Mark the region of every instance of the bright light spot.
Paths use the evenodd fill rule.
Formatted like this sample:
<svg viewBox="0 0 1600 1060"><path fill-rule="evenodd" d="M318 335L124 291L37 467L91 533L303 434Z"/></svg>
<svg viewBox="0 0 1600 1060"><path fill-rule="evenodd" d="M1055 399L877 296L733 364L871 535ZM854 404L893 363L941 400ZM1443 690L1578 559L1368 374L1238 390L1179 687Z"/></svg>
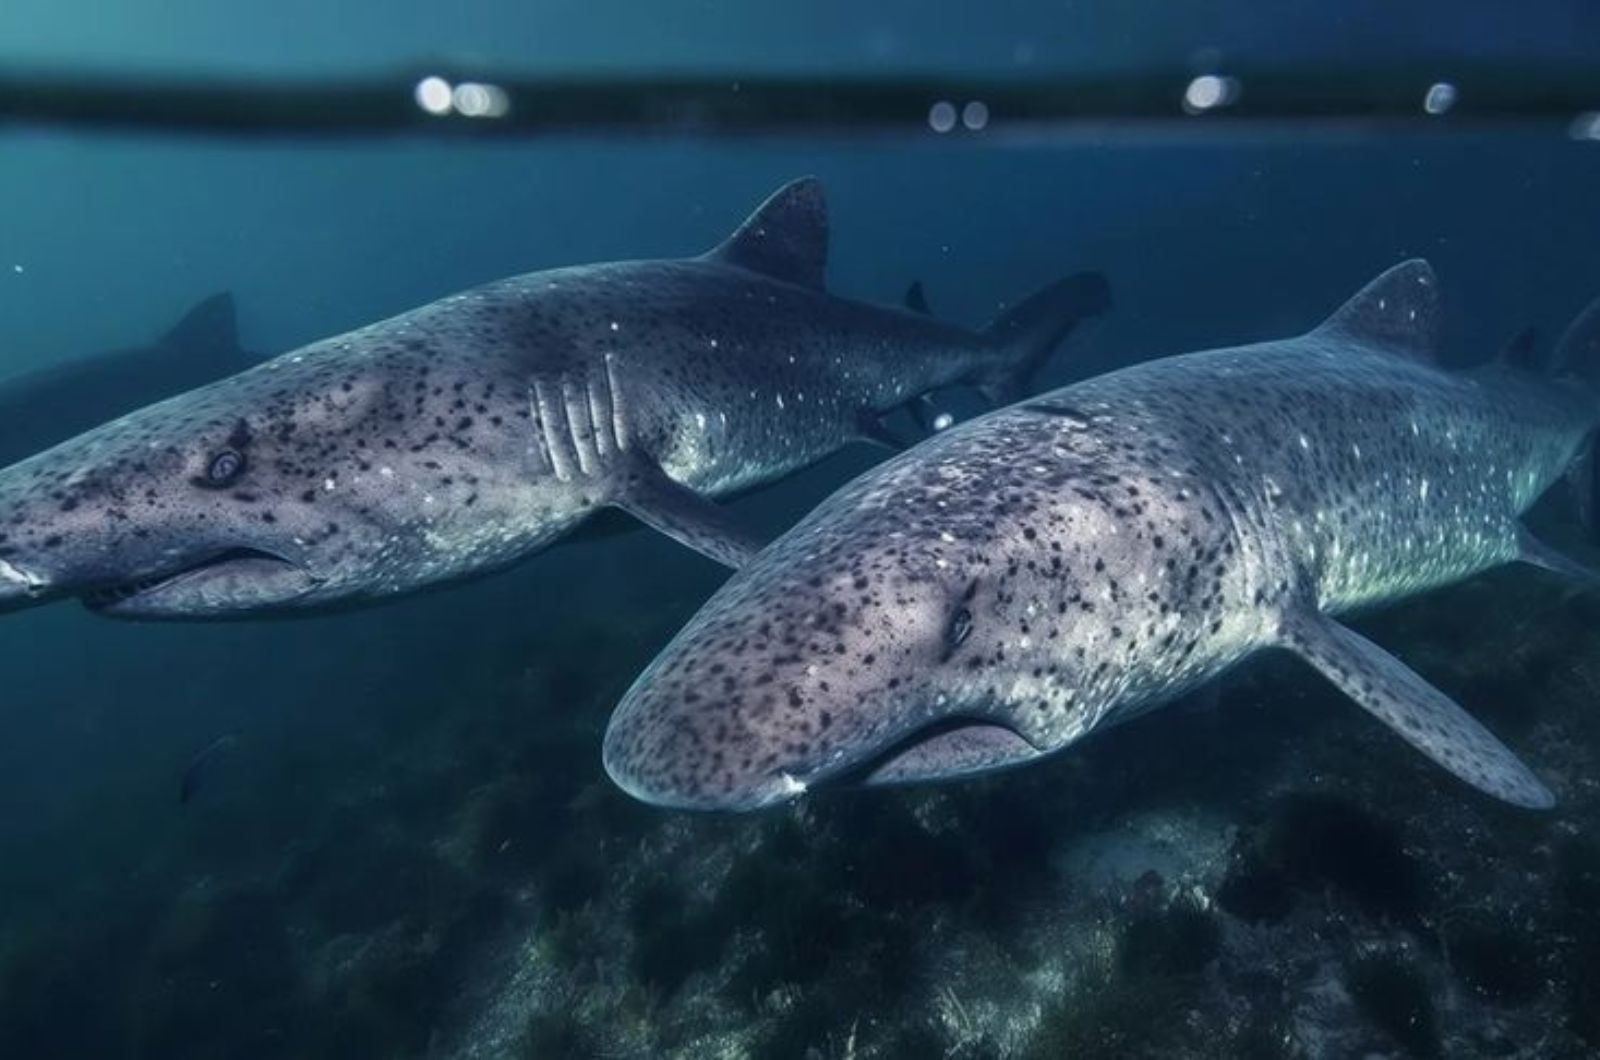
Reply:
<svg viewBox="0 0 1600 1060"><path fill-rule="evenodd" d="M962 110L961 115L962 124L970 131L979 131L987 126L989 119L989 107L982 101L975 100L967 103Z"/></svg>
<svg viewBox="0 0 1600 1060"><path fill-rule="evenodd" d="M942 431L947 429L953 425L954 420L953 415L947 412L941 412L935 416L932 422L933 429L936 431Z"/></svg>
<svg viewBox="0 0 1600 1060"><path fill-rule="evenodd" d="M1229 105L1237 99L1240 86L1235 78L1208 74L1195 77L1185 89L1183 100L1184 109L1189 113L1196 114Z"/></svg>
<svg viewBox="0 0 1600 1060"><path fill-rule="evenodd" d="M1574 120L1568 131L1572 139L1600 141L1600 111L1582 113Z"/></svg>
<svg viewBox="0 0 1600 1060"><path fill-rule="evenodd" d="M781 792L788 796L799 796L806 792L807 786L804 782L785 772L780 774L779 782Z"/></svg>
<svg viewBox="0 0 1600 1060"><path fill-rule="evenodd" d="M1427 91L1424 101L1424 110L1431 115L1442 115L1452 109L1457 100L1457 90L1453 84L1446 82L1432 84Z"/></svg>
<svg viewBox="0 0 1600 1060"><path fill-rule="evenodd" d="M930 108L928 116L928 121L930 128L937 133L946 133L951 131L956 125L958 115L955 105L947 101L939 101Z"/></svg>
<svg viewBox="0 0 1600 1060"><path fill-rule="evenodd" d="M454 87L452 98L455 109L465 116L472 118L495 118L503 116L509 109L509 99L505 91L498 85L472 82L466 82Z"/></svg>
<svg viewBox="0 0 1600 1060"><path fill-rule="evenodd" d="M12 265L13 272L17 274L22 274L25 270L23 265L19 263Z"/></svg>
<svg viewBox="0 0 1600 1060"><path fill-rule="evenodd" d="M450 113L453 105L452 87L447 80L437 76L430 76L418 82L414 91L415 100L420 108L430 114L440 116Z"/></svg>

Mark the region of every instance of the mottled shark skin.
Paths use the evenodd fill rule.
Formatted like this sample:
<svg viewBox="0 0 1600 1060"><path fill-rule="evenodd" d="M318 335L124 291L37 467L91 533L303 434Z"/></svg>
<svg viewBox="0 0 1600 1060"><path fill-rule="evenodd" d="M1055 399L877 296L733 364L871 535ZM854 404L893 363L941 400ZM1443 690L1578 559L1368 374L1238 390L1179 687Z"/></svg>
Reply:
<svg viewBox="0 0 1600 1060"><path fill-rule="evenodd" d="M505 566L561 538L603 507L618 507L724 564L740 564L759 544L709 499L779 478L857 439L882 434L877 417L938 388L965 382L997 395L1023 382L1079 320L1107 304L1104 279L1087 273L1052 284L977 333L921 315L832 297L823 288L828 229L819 183L805 178L778 191L719 248L693 259L596 264L532 273L495 282L278 357L256 368L132 413L0 472L0 602L18 606L73 595L109 616L162 618L234 616L369 601Z"/></svg>
<svg viewBox="0 0 1600 1060"><path fill-rule="evenodd" d="M1569 331L1557 356L1591 381L1557 380L1502 361L1467 373L1446 372L1431 360L1438 314L1435 275L1416 260L1387 271L1314 331L1297 338L1144 362L987 415L928 440L849 483L731 579L648 668L619 705L604 740L605 768L625 791L652 803L681 808L747 810L789 799L821 783L888 784L959 777L1031 762L1193 690L1255 653L1272 648L1296 653L1413 746L1473 786L1520 807L1549 807L1553 794L1487 730L1400 661L1334 619L1338 614L1410 596L1509 561L1525 561L1593 581L1589 574L1528 536L1517 516L1585 453L1600 418L1592 374L1600 357L1600 311L1592 311Z"/></svg>
<svg viewBox="0 0 1600 1060"><path fill-rule="evenodd" d="M5 467L92 428L147 405L241 371L265 358L240 348L233 297L224 291L200 301L155 342L81 357L0 380L0 467Z"/></svg>

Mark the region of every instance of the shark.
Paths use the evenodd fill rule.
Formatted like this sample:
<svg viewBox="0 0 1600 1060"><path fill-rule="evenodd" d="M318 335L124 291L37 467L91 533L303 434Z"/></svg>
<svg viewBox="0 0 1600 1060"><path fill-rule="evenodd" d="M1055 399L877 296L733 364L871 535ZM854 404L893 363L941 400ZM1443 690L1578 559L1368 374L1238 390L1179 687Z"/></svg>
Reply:
<svg viewBox="0 0 1600 1060"><path fill-rule="evenodd" d="M0 467L7 466L99 425L157 401L238 372L265 358L242 348L238 335L234 297L221 291L198 302L154 342L79 357L0 380Z"/></svg>
<svg viewBox="0 0 1600 1060"><path fill-rule="evenodd" d="M1428 263L1414 259L1386 271L1310 332L1291 339L1177 355L1135 364L975 418L884 462L843 487L727 581L647 668L617 706L604 737L603 762L612 779L633 797L671 808L742 811L778 804L823 787L940 781L1026 765L1195 691L1251 657L1271 650L1296 655L1404 741L1472 787L1520 808L1551 807L1554 793L1491 732L1411 668L1339 618L1449 584L1496 565L1521 561L1594 586L1592 572L1533 537L1518 517L1558 478L1571 473L1583 512L1593 513L1593 446L1600 415L1600 302L1569 327L1544 370L1526 349L1470 370L1448 371L1438 359L1439 285Z"/></svg>
<svg viewBox="0 0 1600 1060"><path fill-rule="evenodd" d="M772 481L859 439L891 440L883 418L941 388L968 384L1000 402L1027 383L1072 328L1108 305L1107 282L1096 272L1069 275L1006 310L982 331L953 326L911 309L881 307L834 296L823 287L829 230L821 184L804 177L778 190L720 245L695 258L576 265L502 279L310 345L99 426L0 472L0 606L21 607L68 596L109 617L162 619L234 617L359 604L501 568L563 538L602 509L618 508L725 565L739 566L763 543L716 499Z"/></svg>

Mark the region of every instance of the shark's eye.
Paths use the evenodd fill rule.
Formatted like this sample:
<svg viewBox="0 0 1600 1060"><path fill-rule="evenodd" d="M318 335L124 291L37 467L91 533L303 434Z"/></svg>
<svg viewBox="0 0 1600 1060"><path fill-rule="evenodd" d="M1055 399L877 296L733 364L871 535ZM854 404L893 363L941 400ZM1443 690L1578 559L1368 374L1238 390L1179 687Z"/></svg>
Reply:
<svg viewBox="0 0 1600 1060"><path fill-rule="evenodd" d="M243 454L233 449L229 448L221 450L212 456L206 470L205 483L213 487L224 487L235 481L245 471L246 463Z"/></svg>
<svg viewBox="0 0 1600 1060"><path fill-rule="evenodd" d="M967 638L972 630L973 620L971 612L966 606L962 606L953 613L946 631L943 658L948 660Z"/></svg>

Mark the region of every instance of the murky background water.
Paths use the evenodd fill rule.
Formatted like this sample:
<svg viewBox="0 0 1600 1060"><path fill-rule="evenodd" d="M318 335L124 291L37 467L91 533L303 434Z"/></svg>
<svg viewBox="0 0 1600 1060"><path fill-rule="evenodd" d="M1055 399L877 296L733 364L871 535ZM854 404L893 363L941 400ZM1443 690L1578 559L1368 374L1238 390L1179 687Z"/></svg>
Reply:
<svg viewBox="0 0 1600 1060"><path fill-rule="evenodd" d="M1489 805L1422 761L1295 665L1261 665L1229 682L1218 710L1158 715L1020 774L930 791L838 794L755 818L684 817L631 804L602 774L598 738L629 680L724 577L711 563L644 532L549 552L510 572L370 610L286 621L177 626L117 624L67 604L6 616L0 647L0 1055L9 1057L802 1056L1584 1056L1600 1045L1600 841L1596 841L1600 608L1531 570L1497 572L1376 617L1365 627L1511 740L1564 794L1555 814L1533 817ZM1429 135L1341 130L1195 137L1106 127L1022 143L999 136L697 140L255 142L10 129L0 130L0 371L9 375L152 339L206 293L233 291L246 348L275 353L499 276L572 262L698 253L783 179L814 172L831 197L833 290L889 303L920 278L939 316L977 324L1006 299L1067 271L1095 267L1112 279L1117 308L1072 340L1046 373L1047 386L1152 356L1302 331L1383 266L1410 255L1432 259L1448 292L1447 350L1461 364L1484 357L1528 323L1552 333L1600 289L1600 148L1549 128ZM1285 64L1568 60L1600 49L1595 10L1579 3L1465 11L1458 5L1282 5L1267 19L1251 5L871 4L646 4L220 5L195 13L152 2L96 7L13 0L0 11L0 62L323 73L437 54L536 69L1078 70L1224 59ZM859 448L740 505L778 529L878 456ZM194 799L179 805L179 776L195 751L233 733ZM1560 497L1538 513L1546 534L1594 561Z"/></svg>

